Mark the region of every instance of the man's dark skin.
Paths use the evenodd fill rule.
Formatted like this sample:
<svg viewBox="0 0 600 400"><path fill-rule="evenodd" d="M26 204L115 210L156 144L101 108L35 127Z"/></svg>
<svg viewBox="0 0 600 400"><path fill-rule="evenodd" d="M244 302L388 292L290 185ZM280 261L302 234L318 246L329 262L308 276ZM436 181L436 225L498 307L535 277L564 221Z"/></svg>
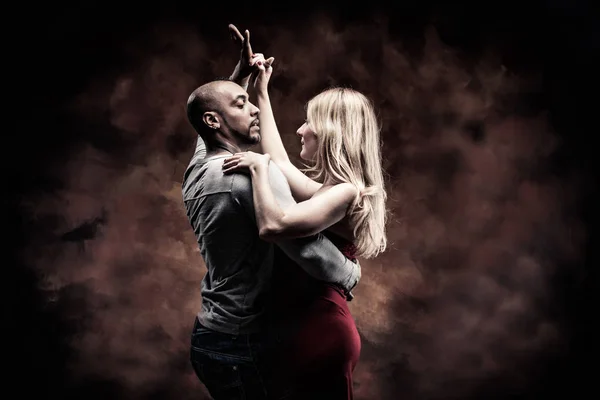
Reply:
<svg viewBox="0 0 600 400"><path fill-rule="evenodd" d="M246 29L243 36L235 25L229 24L228 28L232 40L241 47L239 60L235 67L233 72L230 77L230 80L238 84L245 90L247 90L253 74L257 71L256 66L256 62L264 62L267 67L274 61L273 57L265 60L263 54L253 52L250 41L250 33ZM208 157L218 152L225 150L233 154L244 151L225 137L216 137L215 140L205 140L205 143Z"/></svg>

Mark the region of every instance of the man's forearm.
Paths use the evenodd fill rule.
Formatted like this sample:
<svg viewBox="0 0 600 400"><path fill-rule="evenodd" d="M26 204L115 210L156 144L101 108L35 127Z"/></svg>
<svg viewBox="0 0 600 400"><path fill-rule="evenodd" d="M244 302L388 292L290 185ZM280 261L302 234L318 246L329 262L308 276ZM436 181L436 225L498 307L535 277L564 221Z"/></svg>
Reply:
<svg viewBox="0 0 600 400"><path fill-rule="evenodd" d="M321 233L314 235L290 239L282 239L275 241L276 245L293 261L309 275L318 280L339 285L348 291L356 285L362 275L360 265L347 259L335 245ZM269 164L270 179L269 183L279 207L285 209L296 204L284 176L274 162Z"/></svg>
<svg viewBox="0 0 600 400"><path fill-rule="evenodd" d="M250 75L245 76L241 76L242 69L240 63L238 62L231 76L230 75L230 80L236 83L245 89L246 91L248 88L250 78Z"/></svg>
<svg viewBox="0 0 600 400"><path fill-rule="evenodd" d="M315 279L326 282L336 284L349 291L357 284L361 277L361 268L359 263L355 263L347 259L333 243L321 233L313 236L279 241L274 243L291 259L296 263L308 274Z"/></svg>

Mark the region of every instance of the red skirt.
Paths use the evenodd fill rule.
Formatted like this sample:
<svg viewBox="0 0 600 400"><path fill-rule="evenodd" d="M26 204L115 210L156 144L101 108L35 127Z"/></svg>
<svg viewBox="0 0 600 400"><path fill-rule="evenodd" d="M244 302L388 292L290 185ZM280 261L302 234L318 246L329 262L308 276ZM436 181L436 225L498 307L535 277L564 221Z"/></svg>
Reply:
<svg viewBox="0 0 600 400"><path fill-rule="evenodd" d="M354 320L349 310L346 297L342 290L332 285L311 280L309 285L304 287L301 304L292 307L281 332L275 364L279 368L275 373L275 380L279 386L280 392L289 389L293 394L285 399L317 399L340 400L353 399L353 384L352 375L359 359L361 347L360 337Z"/></svg>

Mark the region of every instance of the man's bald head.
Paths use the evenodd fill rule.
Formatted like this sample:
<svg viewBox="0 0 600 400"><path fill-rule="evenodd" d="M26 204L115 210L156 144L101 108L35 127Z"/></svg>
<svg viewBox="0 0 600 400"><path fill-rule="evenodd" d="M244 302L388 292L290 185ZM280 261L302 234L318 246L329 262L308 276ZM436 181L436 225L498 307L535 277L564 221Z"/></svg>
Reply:
<svg viewBox="0 0 600 400"><path fill-rule="evenodd" d="M223 90L229 86L240 87L235 83L228 80L217 80L206 83L194 90L189 97L187 103L187 115L191 124L198 133L202 136L205 134L208 128L203 121L203 114L208 111L222 112L223 108Z"/></svg>
<svg viewBox="0 0 600 400"><path fill-rule="evenodd" d="M187 115L191 124L207 145L207 149L224 147L241 149L260 142L260 130L258 117L259 109L249 101L249 94L239 85L229 80L217 80L204 84L192 92L188 99L187 106Z"/></svg>

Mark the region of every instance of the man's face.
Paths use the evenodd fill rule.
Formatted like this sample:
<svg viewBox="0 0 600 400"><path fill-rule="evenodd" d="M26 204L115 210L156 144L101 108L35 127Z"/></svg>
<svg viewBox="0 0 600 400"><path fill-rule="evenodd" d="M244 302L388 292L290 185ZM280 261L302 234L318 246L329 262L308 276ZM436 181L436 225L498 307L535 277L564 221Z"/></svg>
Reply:
<svg viewBox="0 0 600 400"><path fill-rule="evenodd" d="M221 118L220 130L237 144L243 147L250 146L259 143L261 139L258 116L260 110L250 102L248 94L242 87L232 82L225 82L219 89L220 94L219 99L221 103L219 114Z"/></svg>

